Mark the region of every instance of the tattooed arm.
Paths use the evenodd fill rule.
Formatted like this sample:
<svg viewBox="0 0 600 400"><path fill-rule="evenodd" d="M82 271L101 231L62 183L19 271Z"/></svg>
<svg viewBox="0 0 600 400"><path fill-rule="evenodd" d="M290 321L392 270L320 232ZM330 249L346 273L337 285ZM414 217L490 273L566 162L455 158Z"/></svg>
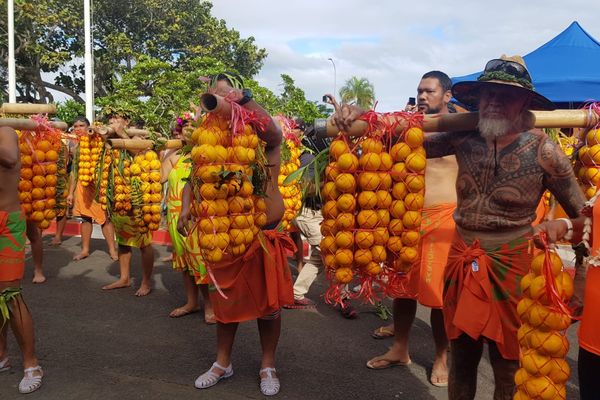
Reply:
<svg viewBox="0 0 600 400"><path fill-rule="evenodd" d="M451 140L453 134L448 132L438 133L426 134L424 143L423 145L426 151L427 158L437 158L453 154L455 154L455 149Z"/></svg>

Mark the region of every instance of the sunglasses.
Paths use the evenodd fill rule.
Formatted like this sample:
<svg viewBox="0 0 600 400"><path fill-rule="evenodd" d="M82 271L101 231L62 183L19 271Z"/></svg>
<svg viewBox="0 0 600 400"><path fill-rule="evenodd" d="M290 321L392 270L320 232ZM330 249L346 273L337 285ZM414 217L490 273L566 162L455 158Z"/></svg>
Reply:
<svg viewBox="0 0 600 400"><path fill-rule="evenodd" d="M488 62L485 67L485 72L496 72L494 71L504 72L516 77L527 80L529 82L533 82L527 70L523 65L516 62L506 60L498 59L493 59Z"/></svg>

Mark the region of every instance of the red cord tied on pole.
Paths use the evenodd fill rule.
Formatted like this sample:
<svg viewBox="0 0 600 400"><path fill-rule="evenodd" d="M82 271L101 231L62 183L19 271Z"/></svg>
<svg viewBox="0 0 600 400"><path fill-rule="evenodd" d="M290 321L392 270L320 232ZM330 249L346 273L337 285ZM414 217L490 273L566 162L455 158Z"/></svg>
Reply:
<svg viewBox="0 0 600 400"><path fill-rule="evenodd" d="M566 304L573 294L573 282L571 277L563 268L562 261L556 252L549 249L546 234L542 232L539 235L545 249L533 258L530 271L521 281L522 298L517 305L517 311L522 323L518 331L518 339L521 350L520 363L521 367L514 376L517 387L514 399L566 399L566 390L565 385L570 375L570 368L565 358L570 346L565 332L571 323L571 312Z"/></svg>

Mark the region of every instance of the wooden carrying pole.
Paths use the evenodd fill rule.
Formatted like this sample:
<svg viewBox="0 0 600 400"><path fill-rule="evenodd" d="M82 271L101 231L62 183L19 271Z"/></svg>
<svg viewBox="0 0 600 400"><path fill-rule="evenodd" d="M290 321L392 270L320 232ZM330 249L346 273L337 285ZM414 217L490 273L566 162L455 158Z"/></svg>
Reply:
<svg viewBox="0 0 600 400"><path fill-rule="evenodd" d="M53 104L42 104L20 103L3 103L0 109L0 113L5 114L56 114L56 106Z"/></svg>
<svg viewBox="0 0 600 400"><path fill-rule="evenodd" d="M14 129L23 130L32 130L36 129L39 125L36 121L28 119L10 118L0 118L0 127L9 127ZM47 121L53 127L65 131L68 127L67 123L60 121Z"/></svg>
<svg viewBox="0 0 600 400"><path fill-rule="evenodd" d="M136 150L143 150L150 149L154 147L155 142L151 140L137 139L107 139L108 144L113 148L117 149ZM166 141L163 148L168 149L178 149L184 146L182 140L176 139L172 139Z"/></svg>
<svg viewBox="0 0 600 400"><path fill-rule="evenodd" d="M208 93L203 93L200 98L200 107L206 112L213 112L217 114L226 116L231 115L231 106L228 101L224 98L220 96Z"/></svg>
<svg viewBox="0 0 600 400"><path fill-rule="evenodd" d="M150 132L146 130L134 128L126 128L124 133L118 134L114 129L110 127L105 125L97 126L92 128L92 130L104 136L112 137L117 136L123 139L128 139L132 137L142 137L146 138L150 136Z"/></svg>
<svg viewBox="0 0 600 400"><path fill-rule="evenodd" d="M593 127L600 122L600 118L595 112L588 110L556 110L554 111L531 111L535 118L535 127L540 128L589 128ZM478 118L478 112L466 113L425 115L423 122L423 130L427 132L438 132L467 131L476 129ZM317 119L315 122L315 128L317 136L322 137L334 137L340 132L330 119ZM367 123L364 121L355 121L347 133L350 136L359 136L363 134L367 128ZM401 117L390 116L383 117L389 122L398 122L396 132L399 133L406 128L406 120Z"/></svg>

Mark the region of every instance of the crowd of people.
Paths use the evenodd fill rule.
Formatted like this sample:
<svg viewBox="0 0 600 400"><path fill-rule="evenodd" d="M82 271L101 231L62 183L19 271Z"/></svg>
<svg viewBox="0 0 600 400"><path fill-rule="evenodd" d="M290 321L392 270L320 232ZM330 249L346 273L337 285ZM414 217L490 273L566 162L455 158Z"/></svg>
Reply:
<svg viewBox="0 0 600 400"><path fill-rule="evenodd" d="M449 104L453 96L460 103L479 112L479 122L475 131L427 133L424 144L428 159L425 175L427 188L421 228L422 236L420 260L409 270L403 295L393 299L393 323L373 331L373 338L393 337L393 346L384 354L366 361L366 367L375 370L410 364L409 337L419 303L431 309L431 327L435 344L430 382L433 386L447 387L449 399L475 399L479 363L486 343L495 379L494 399L511 399L515 390L514 376L519 365L518 316L515 308L520 296L519 282L531 265L530 239L543 231L552 242L566 238L577 244L583 237L585 198L564 152L541 131L534 128L529 110L554 110L554 104L533 90L530 76L521 57L504 57L488 62L479 80L453 84L446 74L437 70L424 74L417 88L417 105L410 110L426 114L445 114L457 111ZM262 348L259 388L264 395L276 395L281 387L275 364L277 347L281 331L281 308L304 309L317 306L307 295L313 282L324 268L320 250L322 216L317 187L307 188L303 211L295 218L297 278L293 282L285 249L295 248L292 238L277 228L285 210L277 180L281 163L282 130L235 74L221 73L210 79L210 92L228 98L268 122L257 134L263 142L271 179L266 183L266 223L262 230L265 243L251 245L242 258L226 257L207 272L190 230L192 189L188 179L191 166L188 155L168 150L160 154L162 183L168 183L166 220L173 246L173 268L181 272L187 302L170 313L173 318L200 311L198 293L202 293L206 323L218 325L214 364L197 378L194 386L204 390L233 375L231 353L239 323L256 319ZM24 271L25 237L30 239L34 264L34 282L43 283L41 232L21 215L17 188L20 164L17 137L11 128L0 128L0 178L8 183L0 187L0 302L8 305L0 337L0 372L10 368L6 345L7 327L12 329L22 350L24 374L18 391L29 393L41 387L43 372L35 356L32 319L20 289ZM100 224L112 259L120 263L120 279L101 288L107 290L129 287L132 247L141 249L143 277L137 296L150 294L154 256L151 233L141 231L130 215L108 215L95 200L93 191L72 179L67 200L81 221L82 250L73 260L83 260L89 255L92 224ZM579 357L581 397L591 400L600 389L593 373L600 366L600 335L588 327ZM536 210L546 189L553 194L570 218L540 222ZM335 110L331 120L343 132L367 111L355 105L333 103ZM127 115L110 115L109 124L115 131L124 131L129 123ZM186 141L189 120L178 121L173 128L174 135ZM72 128L83 135L88 131L89 121L79 117ZM598 298L597 289L587 285L585 304ZM357 317L348 300L340 309L349 318ZM582 324L590 325L592 307L586 307ZM309 243L309 255L304 259L302 238ZM60 245L62 233L59 228L53 244ZM303 164L310 165L310 155L304 154ZM220 290L208 290L217 283Z"/></svg>

